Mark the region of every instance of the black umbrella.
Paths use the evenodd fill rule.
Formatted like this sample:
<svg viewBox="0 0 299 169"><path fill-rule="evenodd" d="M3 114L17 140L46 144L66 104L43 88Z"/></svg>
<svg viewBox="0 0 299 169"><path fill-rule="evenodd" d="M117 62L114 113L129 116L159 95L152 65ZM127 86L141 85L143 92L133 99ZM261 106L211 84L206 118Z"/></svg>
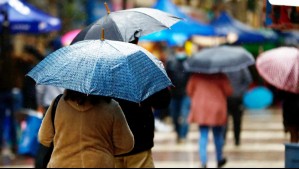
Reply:
<svg viewBox="0 0 299 169"><path fill-rule="evenodd" d="M173 25L180 21L181 19L177 17L159 10L150 8L136 8L125 10L118 11L114 12L111 12L106 4L106 7L108 14L98 20L85 28L76 36L72 42L72 44L83 40L87 40L100 39L102 29L106 30L105 31L105 38L111 40L121 41L125 42L129 42L133 41L142 36L146 35L166 29L168 29Z"/></svg>

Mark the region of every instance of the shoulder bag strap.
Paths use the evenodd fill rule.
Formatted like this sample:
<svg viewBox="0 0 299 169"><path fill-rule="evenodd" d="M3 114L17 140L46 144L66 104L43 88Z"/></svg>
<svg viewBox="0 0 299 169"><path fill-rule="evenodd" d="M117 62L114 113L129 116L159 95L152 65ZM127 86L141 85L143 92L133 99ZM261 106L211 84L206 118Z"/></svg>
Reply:
<svg viewBox="0 0 299 169"><path fill-rule="evenodd" d="M52 123L54 131L55 134L55 127L54 123L55 117L57 106L59 102L59 101L63 94L58 95L55 99L54 102L52 109L51 115Z"/></svg>

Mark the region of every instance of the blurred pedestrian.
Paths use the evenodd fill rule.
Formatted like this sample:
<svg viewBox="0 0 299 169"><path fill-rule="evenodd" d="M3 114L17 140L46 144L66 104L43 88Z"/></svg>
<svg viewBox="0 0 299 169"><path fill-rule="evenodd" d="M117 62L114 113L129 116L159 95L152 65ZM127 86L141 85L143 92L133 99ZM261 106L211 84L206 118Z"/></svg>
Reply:
<svg viewBox="0 0 299 169"><path fill-rule="evenodd" d="M299 143L299 94L279 90L279 97L282 102L283 122L285 132L290 133L290 142L293 143Z"/></svg>
<svg viewBox="0 0 299 169"><path fill-rule="evenodd" d="M216 148L217 162L217 167L221 168L222 166L226 164L226 158L223 157L223 150L224 138L223 136L224 128L227 122L227 97L232 94L232 88L230 84L229 80L225 74L193 74L190 79L187 85L187 90L188 94L191 98L191 109L189 117L189 122L198 124L200 132L199 149L199 153L202 167L206 168L208 161L207 156L208 134L210 129L212 129L214 137L214 143Z"/></svg>
<svg viewBox="0 0 299 169"><path fill-rule="evenodd" d="M151 96L147 99L139 104L129 101L120 99L116 99L119 103L124 113L129 126L134 136L135 143L132 151L126 154L120 156L116 156L115 161L116 159L116 168L153 168L155 167L152 155L152 149L154 145L155 120L154 113L155 110L161 110L167 108L169 105L171 97L170 96L170 92L168 88L167 88L158 92ZM129 43L138 44L139 39L137 37L134 41Z"/></svg>
<svg viewBox="0 0 299 169"><path fill-rule="evenodd" d="M126 154L116 157L116 168L153 168L155 167L152 155L152 149L154 145L155 120L153 110L158 109L158 110L168 106L170 101L170 94L168 89L164 89L151 96L140 104L120 99L116 99L119 103L124 113L134 137L135 141L134 147L132 151Z"/></svg>
<svg viewBox="0 0 299 169"><path fill-rule="evenodd" d="M169 57L166 63L166 70L170 79L171 79L174 85L175 86L171 89L172 99L169 108L170 113L175 129L177 136L177 143L184 143L186 140L189 128L188 120L188 117L190 109L190 99L188 95L186 93L186 87L190 74L184 70L183 63L188 59L184 46L176 46L175 50L173 55Z"/></svg>
<svg viewBox="0 0 299 169"><path fill-rule="evenodd" d="M228 113L232 118L233 122L233 126L234 136L235 145L238 146L240 145L240 141L242 126L242 118L244 110L243 99L243 97L252 82L253 82L252 77L250 72L247 68L236 72L233 72L227 73L227 75L230 81L233 88L233 92L232 96L228 97ZM229 127L229 121L226 126L225 133L225 137L226 139L226 134Z"/></svg>
<svg viewBox="0 0 299 169"><path fill-rule="evenodd" d="M43 55L34 47L32 46L25 46L24 48L24 52L22 56L23 62L22 60L22 65L19 66L22 68L23 78L24 76L22 88L23 100L24 100L23 104L23 108L35 110L37 110L38 107L37 102L37 97L36 84L34 80L30 78L25 78L25 75L37 64L43 59Z"/></svg>
<svg viewBox="0 0 299 169"><path fill-rule="evenodd" d="M114 155L119 155L131 151L134 145L134 139L123 113L118 103L111 98L100 96L88 95L78 92L70 90L66 90L63 96L58 103L55 116L55 133L54 131L51 116L52 107L50 106L43 120L39 133L39 142L48 148L54 139L54 148L48 167L61 167L65 168L68 167L81 168L85 167L90 168L114 168Z"/></svg>
<svg viewBox="0 0 299 169"><path fill-rule="evenodd" d="M1 55L2 57L0 61L0 151L1 155L5 155L11 158L14 158L16 153L18 149L17 140L18 140L17 135L17 124L15 114L22 106L22 94L20 89L22 85L20 79L21 76L19 71L16 70L21 69L18 64L18 57L14 53L13 45L11 43L6 49L2 49ZM9 146L8 150L5 146Z"/></svg>

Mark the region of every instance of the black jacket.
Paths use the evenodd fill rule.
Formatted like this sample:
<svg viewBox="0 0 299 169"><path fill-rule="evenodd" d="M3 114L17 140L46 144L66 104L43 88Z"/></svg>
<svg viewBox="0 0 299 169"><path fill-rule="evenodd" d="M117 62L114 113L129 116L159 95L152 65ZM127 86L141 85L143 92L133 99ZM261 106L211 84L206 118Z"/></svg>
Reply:
<svg viewBox="0 0 299 169"><path fill-rule="evenodd" d="M166 64L166 70L169 77L174 85L174 86L171 91L172 95L172 97L176 98L180 98L186 96L186 89L187 83L190 77L190 73L186 72L183 65L184 63L187 59L181 60L177 59L174 57L168 60Z"/></svg>
<svg viewBox="0 0 299 169"><path fill-rule="evenodd" d="M279 96L281 97L282 101L283 119L283 123L285 127L299 127L299 94L289 93L291 92L280 91Z"/></svg>
<svg viewBox="0 0 299 169"><path fill-rule="evenodd" d="M124 100L118 99L114 100L118 101L124 113L129 126L134 136L135 142L134 149L129 153L121 156L137 154L138 153L149 150L154 146L154 132L155 130L153 109L162 109L167 108L170 103L171 96L170 95L170 91L167 89L163 89L142 102L140 104Z"/></svg>

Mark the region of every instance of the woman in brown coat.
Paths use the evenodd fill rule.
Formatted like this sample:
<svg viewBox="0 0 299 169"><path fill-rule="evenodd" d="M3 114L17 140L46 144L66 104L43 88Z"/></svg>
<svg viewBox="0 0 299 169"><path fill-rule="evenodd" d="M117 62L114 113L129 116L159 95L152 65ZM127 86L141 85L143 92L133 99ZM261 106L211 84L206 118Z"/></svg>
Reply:
<svg viewBox="0 0 299 169"><path fill-rule="evenodd" d="M114 155L118 155L130 152L133 148L134 144L134 139L121 108L117 102L109 98L89 95L69 90L66 91L60 100L57 106L54 123L55 129L55 133L54 133L51 116L53 102L48 110L42 123L39 133L39 142L48 148L54 139L54 149L50 160L48 164L49 169L50 168L114 168Z"/></svg>
<svg viewBox="0 0 299 169"><path fill-rule="evenodd" d="M217 155L218 167L222 167L226 163L226 159L222 155L222 149L224 141L223 134L227 119L227 97L232 94L232 88L228 79L225 74L193 74L190 79L187 86L187 94L191 97L192 101L191 106L191 111L189 117L189 122L198 124L200 129L200 140L199 144L200 148L200 157L203 168L207 167L207 153L208 135L209 129L213 129L214 139Z"/></svg>

